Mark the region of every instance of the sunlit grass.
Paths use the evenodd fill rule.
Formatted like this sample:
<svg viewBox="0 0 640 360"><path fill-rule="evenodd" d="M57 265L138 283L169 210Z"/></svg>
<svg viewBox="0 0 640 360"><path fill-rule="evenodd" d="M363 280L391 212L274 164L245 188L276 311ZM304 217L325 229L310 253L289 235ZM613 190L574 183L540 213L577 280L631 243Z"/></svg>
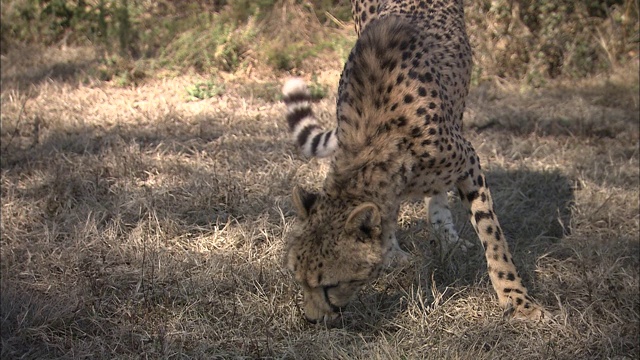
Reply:
<svg viewBox="0 0 640 360"><path fill-rule="evenodd" d="M423 203L407 203L401 211L399 238L403 247L413 255L409 267L391 270L365 289L344 314L342 327L329 330L305 323L297 304L299 291L282 265L282 247L294 222L289 196L293 184L320 187L328 163L301 159L289 139L278 94L282 80L271 74L216 78L226 91L189 102L185 89L212 79L194 72L173 77L149 78L135 87L92 79L91 50L50 49L31 53L9 53L2 58L0 157L2 201L0 249L2 358L136 358L140 357L229 358L434 358L492 359L513 357L515 348L523 358L636 358L639 353L639 194L638 113L637 68L606 78L591 78L577 84L563 83L537 90L513 83L485 82L471 91L465 122L468 136L479 151L502 224L522 274L533 295L556 316L548 325L505 321L488 282L481 248L441 256L433 245ZM316 107L321 123L334 124L337 74L341 70L318 67L318 73L306 75L323 93ZM477 241L464 213L454 197L455 222L464 238Z"/></svg>

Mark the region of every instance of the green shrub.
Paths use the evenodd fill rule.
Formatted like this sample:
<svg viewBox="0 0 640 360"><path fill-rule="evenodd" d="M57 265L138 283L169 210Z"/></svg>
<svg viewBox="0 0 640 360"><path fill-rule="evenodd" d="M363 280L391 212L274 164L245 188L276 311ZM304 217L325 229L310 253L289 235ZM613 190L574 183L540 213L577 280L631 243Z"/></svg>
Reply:
<svg viewBox="0 0 640 360"><path fill-rule="evenodd" d="M200 72L213 71L217 69L228 71L235 71L243 61L252 41L255 37L257 32L255 25L248 23L243 27L235 27L231 24L224 22L222 16L216 15L209 21L203 22L194 27L181 32L165 46L164 50L158 55L162 65L177 68L191 67Z"/></svg>
<svg viewBox="0 0 640 360"><path fill-rule="evenodd" d="M315 100L319 100L324 98L328 95L329 91L329 89L324 85L319 83L315 74L312 78L312 80L309 84L309 89L311 96L311 98Z"/></svg>
<svg viewBox="0 0 640 360"><path fill-rule="evenodd" d="M248 56L256 63L266 62L276 71L294 71L304 65L307 60L321 56L333 56L337 59L346 60L354 38L334 29L350 20L350 4L348 0L242 0L182 1L162 0L150 2L119 0L8 0L0 3L2 8L1 37L3 52L14 42L29 42L47 45L62 44L100 45L108 56L115 55L134 60L151 61L156 66L176 69L193 68L200 72L235 71L245 65ZM478 0L466 2L467 23L475 54L474 83L493 77L524 79L534 85L543 83L547 78L564 77L575 78L606 71L637 56L639 43L638 0L587 0L578 2L571 0Z"/></svg>
<svg viewBox="0 0 640 360"><path fill-rule="evenodd" d="M186 90L189 96L189 100L202 100L217 96L224 93L224 86L216 83L212 80L204 82L199 82L193 85L186 88Z"/></svg>
<svg viewBox="0 0 640 360"><path fill-rule="evenodd" d="M282 41L271 44L273 45L266 46L265 52L267 63L276 70L287 71L300 67L304 59L308 57L308 44L301 42L295 42L285 43Z"/></svg>

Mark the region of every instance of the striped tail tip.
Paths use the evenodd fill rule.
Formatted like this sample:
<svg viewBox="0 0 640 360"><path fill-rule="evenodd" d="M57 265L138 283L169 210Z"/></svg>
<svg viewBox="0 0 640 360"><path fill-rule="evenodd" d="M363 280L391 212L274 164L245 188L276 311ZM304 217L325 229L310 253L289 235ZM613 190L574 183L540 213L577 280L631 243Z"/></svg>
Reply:
<svg viewBox="0 0 640 360"><path fill-rule="evenodd" d="M303 79L299 78L288 78L282 88L283 100L287 105L303 102L308 102L311 100L311 96L310 92L306 83Z"/></svg>
<svg viewBox="0 0 640 360"><path fill-rule="evenodd" d="M282 90L283 96L283 100L287 107L286 119L293 139L297 144L304 155L308 157L325 157L331 155L337 146L337 139L335 135L335 130L325 131L321 128L316 119L311 106L311 96L306 82L300 78L290 78L285 83Z"/></svg>

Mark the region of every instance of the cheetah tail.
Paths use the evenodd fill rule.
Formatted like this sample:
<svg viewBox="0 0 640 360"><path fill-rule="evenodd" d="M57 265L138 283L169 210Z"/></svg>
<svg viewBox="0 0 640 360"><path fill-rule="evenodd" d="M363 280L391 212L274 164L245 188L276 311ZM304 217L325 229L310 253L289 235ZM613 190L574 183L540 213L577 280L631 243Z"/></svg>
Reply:
<svg viewBox="0 0 640 360"><path fill-rule="evenodd" d="M311 107L311 95L305 81L299 78L290 78L285 83L282 90L283 94L283 99L287 107L287 112L286 117L291 134L294 140L300 148L303 154L308 157L325 157L331 155L337 147L336 133L335 129L326 131L321 128L315 116Z"/></svg>

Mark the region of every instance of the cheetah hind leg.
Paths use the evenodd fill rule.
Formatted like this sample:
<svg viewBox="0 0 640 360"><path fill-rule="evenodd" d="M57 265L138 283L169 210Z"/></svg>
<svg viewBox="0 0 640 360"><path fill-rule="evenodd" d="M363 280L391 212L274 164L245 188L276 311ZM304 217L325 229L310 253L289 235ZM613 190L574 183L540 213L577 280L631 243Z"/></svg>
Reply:
<svg viewBox="0 0 640 360"><path fill-rule="evenodd" d="M445 254L459 246L460 250L466 253L469 248L473 247L473 243L467 240L460 238L455 228L451 212L449 206L447 193L444 192L432 197L425 197L425 201L427 205L429 221L435 234L436 240L439 244L441 253Z"/></svg>
<svg viewBox="0 0 640 360"><path fill-rule="evenodd" d="M470 212L471 222L483 246L489 275L493 287L497 294L500 305L506 309L505 315L511 315L515 318L533 320L550 320L551 316L544 308L536 303L528 294L527 288L523 284L509 251L507 242L494 211L491 195L480 167L478 158L472 150L469 158L471 165L466 175L460 178L457 184L461 199Z"/></svg>

